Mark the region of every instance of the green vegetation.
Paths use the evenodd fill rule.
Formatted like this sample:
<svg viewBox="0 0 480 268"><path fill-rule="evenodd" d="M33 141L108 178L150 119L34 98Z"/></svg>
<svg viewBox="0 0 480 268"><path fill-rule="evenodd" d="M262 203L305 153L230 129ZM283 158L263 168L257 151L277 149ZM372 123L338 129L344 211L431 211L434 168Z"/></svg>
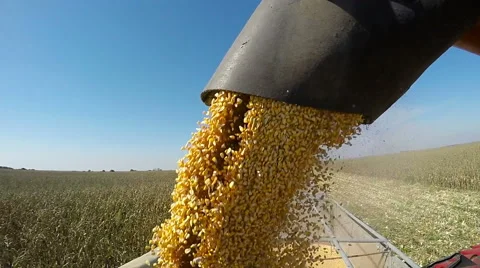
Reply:
<svg viewBox="0 0 480 268"><path fill-rule="evenodd" d="M116 267L146 252L145 247L151 237L151 229L167 218L176 175L174 171L84 172L58 172L0 169L0 267ZM348 160L341 162L345 169L336 176L332 195L354 213L388 238L415 261L423 265L479 242L480 234L480 177L480 142L430 150Z"/></svg>
<svg viewBox="0 0 480 268"><path fill-rule="evenodd" d="M136 172L65 172L0 170L0 267L116 267L145 253L145 247L151 237L152 228L162 222L167 216L176 175L174 171Z"/></svg>
<svg viewBox="0 0 480 268"><path fill-rule="evenodd" d="M389 239L416 262L423 265L449 255L480 242L480 193L480 142L428 150L402 153L383 156L361 158L344 161L344 171L336 175L332 194L335 199L342 202L353 213Z"/></svg>
<svg viewBox="0 0 480 268"><path fill-rule="evenodd" d="M339 161L338 163L343 166L343 172L373 177L400 179L412 183L419 183L459 189L476 190L480 190L480 142L472 143L419 151L412 151L389 155L369 157Z"/></svg>

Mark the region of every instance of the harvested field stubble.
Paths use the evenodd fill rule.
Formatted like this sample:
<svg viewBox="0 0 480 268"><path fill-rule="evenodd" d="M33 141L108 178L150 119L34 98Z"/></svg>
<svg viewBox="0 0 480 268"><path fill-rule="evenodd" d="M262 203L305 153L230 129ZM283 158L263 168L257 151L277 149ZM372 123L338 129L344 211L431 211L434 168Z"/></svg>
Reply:
<svg viewBox="0 0 480 268"><path fill-rule="evenodd" d="M477 191L468 190L443 188L416 183L407 183L402 180L393 180L369 177L345 173L339 173L335 175L335 185L332 189L332 194L335 199L342 202L349 210L391 241L396 246L420 265L424 265L479 243L480 239L480 196Z"/></svg>

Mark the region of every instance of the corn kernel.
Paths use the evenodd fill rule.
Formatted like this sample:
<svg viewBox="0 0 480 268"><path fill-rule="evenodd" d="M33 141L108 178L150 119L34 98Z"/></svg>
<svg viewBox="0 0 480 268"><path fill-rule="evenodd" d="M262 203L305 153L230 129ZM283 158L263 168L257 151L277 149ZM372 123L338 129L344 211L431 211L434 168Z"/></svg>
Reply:
<svg viewBox="0 0 480 268"><path fill-rule="evenodd" d="M179 163L177 183L172 194L171 218L166 220L161 227L154 228L152 245L160 249L158 266L163 267L302 267L321 262L322 256L316 253L318 249L311 240L312 236L318 236L322 228L318 220L322 215L313 212L310 198L319 191L329 191L331 175L327 167L332 162L328 154L330 150L338 148L360 132L361 116L324 111L251 96L247 96L226 92L218 92L205 117L187 145L187 154Z"/></svg>

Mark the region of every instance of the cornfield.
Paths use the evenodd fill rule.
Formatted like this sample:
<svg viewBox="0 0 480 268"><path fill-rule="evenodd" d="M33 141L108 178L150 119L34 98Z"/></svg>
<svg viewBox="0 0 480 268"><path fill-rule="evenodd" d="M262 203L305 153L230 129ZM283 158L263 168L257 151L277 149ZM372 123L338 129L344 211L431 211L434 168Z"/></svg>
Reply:
<svg viewBox="0 0 480 268"><path fill-rule="evenodd" d="M394 154L381 156L367 157L356 159L351 159L337 162L338 166L343 166L343 171L347 173L381 178L398 179L411 183L419 183L450 188L470 190L480 190L480 142L445 147L427 150L405 152Z"/></svg>
<svg viewBox="0 0 480 268"><path fill-rule="evenodd" d="M142 172L117 172L113 173L93 172L65 172L2 170L0 174L0 267L117 267L145 253L145 246L151 235L151 226L167 218L173 188L176 175L174 171Z"/></svg>

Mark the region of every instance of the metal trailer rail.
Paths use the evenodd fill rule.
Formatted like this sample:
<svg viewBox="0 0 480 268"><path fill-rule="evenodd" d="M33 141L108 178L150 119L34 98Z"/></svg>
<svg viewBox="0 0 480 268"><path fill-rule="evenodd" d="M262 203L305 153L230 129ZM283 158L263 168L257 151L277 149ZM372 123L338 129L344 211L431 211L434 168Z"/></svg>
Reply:
<svg viewBox="0 0 480 268"><path fill-rule="evenodd" d="M149 268L153 267L153 263L156 263L158 260L157 251L153 252L155 253L149 252L123 265L118 268Z"/></svg>
<svg viewBox="0 0 480 268"><path fill-rule="evenodd" d="M326 236L322 236L319 240L313 241L319 244L330 244L336 249L340 256L331 258L329 260L342 258L346 268L421 268L401 251L392 244L384 237L378 233L343 207L337 202L330 199L329 201L332 205L331 210L325 215L328 220L321 219L325 232ZM121 266L120 268L148 268L159 259L157 255L149 252ZM314 209L319 213L315 206Z"/></svg>
<svg viewBox="0 0 480 268"><path fill-rule="evenodd" d="M348 268L366 267L367 268L421 268L387 239L374 230L347 210L334 200L328 201L333 205L328 215L329 221L322 220L326 236L317 241L320 243L329 243L334 246ZM315 206L314 209L319 213Z"/></svg>

